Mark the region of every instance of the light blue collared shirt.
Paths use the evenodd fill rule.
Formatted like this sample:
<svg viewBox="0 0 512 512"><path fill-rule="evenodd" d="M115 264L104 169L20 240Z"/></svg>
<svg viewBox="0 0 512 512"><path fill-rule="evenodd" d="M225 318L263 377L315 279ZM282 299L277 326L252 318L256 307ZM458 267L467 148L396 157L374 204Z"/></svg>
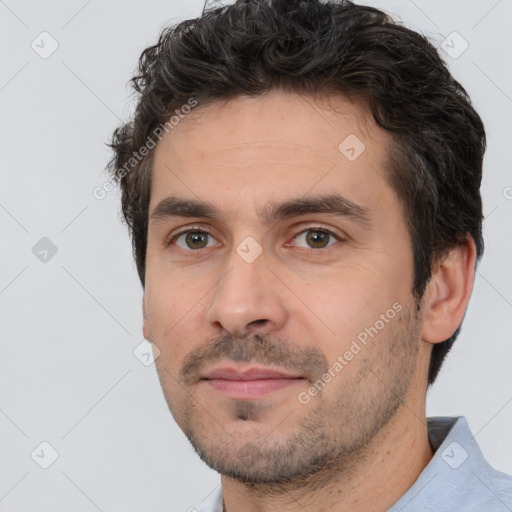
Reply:
<svg viewBox="0 0 512 512"><path fill-rule="evenodd" d="M484 458L480 449L474 438L464 417L453 418L449 417L428 418L428 433L430 443L435 454L433 458L406 493L390 508L387 512L512 512L512 477L492 468ZM220 486L198 512L223 512L223 502L222 491Z"/></svg>

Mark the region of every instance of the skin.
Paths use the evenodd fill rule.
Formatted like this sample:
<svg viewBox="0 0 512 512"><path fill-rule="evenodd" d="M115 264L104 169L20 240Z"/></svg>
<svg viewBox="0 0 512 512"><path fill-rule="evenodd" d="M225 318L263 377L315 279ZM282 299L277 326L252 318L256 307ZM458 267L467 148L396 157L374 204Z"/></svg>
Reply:
<svg viewBox="0 0 512 512"><path fill-rule="evenodd" d="M401 204L386 180L385 164L390 138L361 107L340 96L323 98L273 91L262 98L238 98L197 108L159 141L154 157L150 212L169 195L212 202L222 213L222 220L176 217L149 222L146 279L143 303L144 334L160 351L156 366L166 401L175 419L203 460L221 473L225 511L308 510L386 511L406 492L433 456L427 437L425 409L428 365L433 344L447 339L461 323L472 289L476 251L471 237L437 264L418 311L413 296L413 254ZM303 379L258 399L235 399L222 395L200 377L222 362L241 369L253 365L283 368ZM266 224L257 214L269 202L336 192L369 210L369 225L345 217L316 213ZM319 377L349 350L353 341L398 302L401 308L335 375L306 405L299 400ZM352 162L337 147L351 133L365 144L365 150ZM242 258L235 249L251 236L263 251L251 264ZM197 243L183 236L166 245L173 236L186 229L211 233ZM330 236L318 244L318 228L331 231L341 239Z"/></svg>

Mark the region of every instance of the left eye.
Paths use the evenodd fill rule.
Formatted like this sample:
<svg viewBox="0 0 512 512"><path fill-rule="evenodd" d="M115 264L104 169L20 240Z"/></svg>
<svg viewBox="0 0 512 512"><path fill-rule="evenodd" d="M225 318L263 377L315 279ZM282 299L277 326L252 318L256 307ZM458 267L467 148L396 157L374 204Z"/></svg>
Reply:
<svg viewBox="0 0 512 512"><path fill-rule="evenodd" d="M298 240L303 239L309 245L308 249L322 249L328 247L332 245L337 241L342 239L336 235L332 232L328 230L321 228L310 228L303 231L294 237L294 240ZM327 243L333 238L332 243Z"/></svg>

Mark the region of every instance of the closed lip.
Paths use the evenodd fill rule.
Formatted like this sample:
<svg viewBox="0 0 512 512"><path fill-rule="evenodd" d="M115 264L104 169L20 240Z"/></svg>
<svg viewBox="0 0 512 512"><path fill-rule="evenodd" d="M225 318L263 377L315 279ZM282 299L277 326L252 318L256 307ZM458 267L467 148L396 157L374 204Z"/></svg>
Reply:
<svg viewBox="0 0 512 512"><path fill-rule="evenodd" d="M288 373L282 370L278 370L271 368L256 367L238 368L224 366L215 368L205 374L200 378L209 380L214 379L221 379L237 381L244 381L268 379L297 379L302 378L301 376Z"/></svg>

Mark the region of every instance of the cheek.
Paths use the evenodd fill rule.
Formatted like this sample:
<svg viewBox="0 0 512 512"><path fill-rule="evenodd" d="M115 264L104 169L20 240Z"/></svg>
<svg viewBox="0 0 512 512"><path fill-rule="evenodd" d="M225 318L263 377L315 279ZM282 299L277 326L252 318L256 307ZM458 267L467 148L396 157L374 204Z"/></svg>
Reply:
<svg viewBox="0 0 512 512"><path fill-rule="evenodd" d="M157 373L160 380L160 384L162 389L167 403L172 415L178 423L183 428L184 411L186 410L188 404L187 399L189 397L189 393L184 391L183 387L178 384L178 377L175 373L174 369L169 367L168 360L162 359L161 355L155 362Z"/></svg>
<svg viewBox="0 0 512 512"><path fill-rule="evenodd" d="M382 269L371 268L362 264L354 265L324 279L309 283L304 291L304 303L308 309L316 314L316 318L321 322L320 328L315 330L320 339L324 340L323 350L328 360L334 360L348 349L354 340L360 335L364 338L366 329L371 329L377 322L378 338L390 329L391 317L395 318L394 303L404 304L409 289L396 279L392 279L389 273ZM301 313L296 318L315 318ZM386 316L383 329L381 315ZM385 315L391 310L391 314Z"/></svg>
<svg viewBox="0 0 512 512"><path fill-rule="evenodd" d="M153 334L154 341L167 361L174 362L185 347L186 336L181 335L192 317L197 314L196 310L199 306L195 300L196 307L194 309L194 301L189 300L187 288L167 277L158 279L146 279L145 299L147 319Z"/></svg>

